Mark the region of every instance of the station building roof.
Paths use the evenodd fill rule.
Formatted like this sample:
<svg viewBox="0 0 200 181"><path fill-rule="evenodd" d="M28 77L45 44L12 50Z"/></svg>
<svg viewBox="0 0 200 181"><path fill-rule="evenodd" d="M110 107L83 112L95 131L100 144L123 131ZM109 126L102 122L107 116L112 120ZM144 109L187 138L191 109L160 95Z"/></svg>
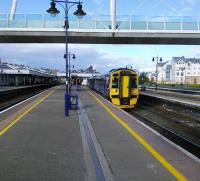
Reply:
<svg viewBox="0 0 200 181"><path fill-rule="evenodd" d="M48 77L52 77L54 76L49 69L49 72L48 69L36 68L32 68L28 66L22 65L14 64L3 62L0 61L0 74L18 75L30 75L37 76Z"/></svg>
<svg viewBox="0 0 200 181"><path fill-rule="evenodd" d="M98 75L102 75L94 69L93 68L91 65L89 68L85 69L72 70L71 72L71 76L84 78L88 78ZM65 77L66 75L66 73L64 72L60 73L62 72L58 72L57 75L59 77Z"/></svg>

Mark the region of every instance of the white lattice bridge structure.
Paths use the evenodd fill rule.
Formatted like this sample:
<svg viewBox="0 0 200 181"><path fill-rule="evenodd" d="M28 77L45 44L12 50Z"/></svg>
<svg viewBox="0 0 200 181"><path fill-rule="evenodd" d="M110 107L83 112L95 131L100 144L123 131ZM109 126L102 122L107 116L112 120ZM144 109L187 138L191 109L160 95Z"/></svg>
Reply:
<svg viewBox="0 0 200 181"><path fill-rule="evenodd" d="M144 16L116 16L115 28L112 27L111 16L101 16L87 16L82 19L78 19L69 17L69 43L84 43L107 44L173 44L200 45L200 17L164 17L152 16L148 17ZM0 14L0 43L64 43L64 30L63 26L64 22L64 16L62 15L56 17L52 17L47 14L16 14L13 20L9 20L9 14Z"/></svg>

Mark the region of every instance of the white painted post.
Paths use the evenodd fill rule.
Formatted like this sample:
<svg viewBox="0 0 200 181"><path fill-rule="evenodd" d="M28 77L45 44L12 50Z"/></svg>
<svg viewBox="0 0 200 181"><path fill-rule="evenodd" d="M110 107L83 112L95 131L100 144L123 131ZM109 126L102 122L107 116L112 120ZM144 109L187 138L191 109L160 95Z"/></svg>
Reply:
<svg viewBox="0 0 200 181"><path fill-rule="evenodd" d="M43 28L47 27L46 26L45 21L45 14L43 14Z"/></svg>
<svg viewBox="0 0 200 181"><path fill-rule="evenodd" d="M114 31L116 28L116 0L110 0L110 8L111 22L111 29Z"/></svg>
<svg viewBox="0 0 200 181"><path fill-rule="evenodd" d="M95 29L97 29L97 17L95 15Z"/></svg>
<svg viewBox="0 0 200 181"><path fill-rule="evenodd" d="M77 18L78 24L78 29L80 29L80 18Z"/></svg>
<svg viewBox="0 0 200 181"><path fill-rule="evenodd" d="M200 17L198 17L198 26L197 24L198 28L198 32L200 29Z"/></svg>
<svg viewBox="0 0 200 181"><path fill-rule="evenodd" d="M15 17L16 10L17 4L17 0L13 0L10 14L9 20L13 20Z"/></svg>
<svg viewBox="0 0 200 181"><path fill-rule="evenodd" d="M148 31L149 29L149 18L148 15L146 20L147 20L146 24L147 22L146 27Z"/></svg>
<svg viewBox="0 0 200 181"><path fill-rule="evenodd" d="M25 14L25 28L27 28L27 14Z"/></svg>
<svg viewBox="0 0 200 181"><path fill-rule="evenodd" d="M181 30L183 30L183 16L181 16Z"/></svg>
<svg viewBox="0 0 200 181"><path fill-rule="evenodd" d="M9 28L9 14L7 14L7 28Z"/></svg>
<svg viewBox="0 0 200 181"><path fill-rule="evenodd" d="M130 22L129 27L131 31L132 28L132 16L130 14L129 20Z"/></svg>
<svg viewBox="0 0 200 181"><path fill-rule="evenodd" d="M164 16L164 30L166 30L166 18Z"/></svg>

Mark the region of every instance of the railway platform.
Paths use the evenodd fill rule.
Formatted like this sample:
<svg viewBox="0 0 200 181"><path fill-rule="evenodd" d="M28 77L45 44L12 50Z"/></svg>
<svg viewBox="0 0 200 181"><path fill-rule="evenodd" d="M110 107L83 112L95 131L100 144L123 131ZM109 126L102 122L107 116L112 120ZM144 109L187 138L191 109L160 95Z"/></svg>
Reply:
<svg viewBox="0 0 200 181"><path fill-rule="evenodd" d="M199 180L200 163L199 159L191 155L169 141L122 110L114 106L109 102L100 96L84 87L79 90L79 110L70 110L70 117L64 117L64 87L59 86L50 89L37 97L18 107L10 110L0 115L0 180L4 181L31 180L35 181L46 180L95 181L125 181L134 180L141 181L145 180L152 181L160 180L164 181L181 180L188 180L195 181Z"/></svg>
<svg viewBox="0 0 200 181"><path fill-rule="evenodd" d="M182 103L188 105L198 107L200 107L200 95L194 94L186 94L174 92L165 91L161 90L156 91L156 92L153 90L148 90L144 91L139 92L143 95L150 96L171 101L174 102Z"/></svg>

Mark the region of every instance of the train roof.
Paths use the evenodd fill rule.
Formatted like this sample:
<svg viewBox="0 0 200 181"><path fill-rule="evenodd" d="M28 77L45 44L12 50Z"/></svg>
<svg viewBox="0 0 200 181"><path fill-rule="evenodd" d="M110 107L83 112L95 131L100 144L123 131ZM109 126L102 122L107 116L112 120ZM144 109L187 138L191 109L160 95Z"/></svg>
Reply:
<svg viewBox="0 0 200 181"><path fill-rule="evenodd" d="M115 69L112 69L108 72L110 73L117 72L115 71L127 70L132 71L136 73L137 73L134 69L126 68L119 68Z"/></svg>

